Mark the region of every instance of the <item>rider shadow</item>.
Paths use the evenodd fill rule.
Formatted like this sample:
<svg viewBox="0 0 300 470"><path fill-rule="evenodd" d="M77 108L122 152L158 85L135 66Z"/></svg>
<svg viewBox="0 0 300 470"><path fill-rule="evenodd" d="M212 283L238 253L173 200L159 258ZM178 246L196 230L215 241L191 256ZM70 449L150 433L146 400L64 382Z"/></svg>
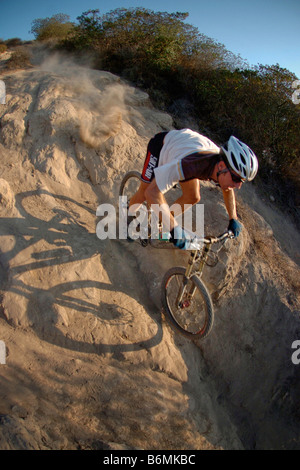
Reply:
<svg viewBox="0 0 300 470"><path fill-rule="evenodd" d="M86 211L95 221L95 214L94 210L65 196L57 196L45 190L39 190L16 194L16 206L23 218L2 219L0 223L0 235L13 236L15 240L14 246L2 255L2 263L1 276L4 282L2 289L22 297L27 300L26 317L28 322L32 329L44 340L71 350L102 354L109 352L118 355L126 352L152 348L161 342L162 336L162 328L159 321L152 318L152 313L156 313L156 308L148 303L144 308L147 313L156 324L156 333L149 338L130 343L104 344L96 341L92 343L84 340L71 338L66 329L62 331L57 325L63 321L60 311L65 309L82 314L89 314L101 320L100 324L112 322L114 327L118 328L118 322L124 322L120 310L128 321L133 324L130 311L126 311L126 307L121 307L109 302L96 303L79 296L83 290L93 289L110 294L116 291L120 291L129 296L134 298L135 294L120 277L120 273L109 268L109 277L110 283L92 280L77 280L56 285L48 289L31 285L21 279L22 274L39 269L70 264L82 260L88 260L96 256L103 256L108 246L109 240L99 240L95 233L91 233L84 222L79 219L79 214L73 211L69 212L56 207L52 208L50 212L53 216L47 221L41 219L29 213L25 207L25 199L43 195L68 204L77 205L78 209ZM29 262L22 263L23 256L19 265L14 259L26 249L30 250ZM56 246L47 250L33 251L31 246L40 242ZM13 262L8 269L9 261ZM136 302L140 303L140 299L136 298Z"/></svg>

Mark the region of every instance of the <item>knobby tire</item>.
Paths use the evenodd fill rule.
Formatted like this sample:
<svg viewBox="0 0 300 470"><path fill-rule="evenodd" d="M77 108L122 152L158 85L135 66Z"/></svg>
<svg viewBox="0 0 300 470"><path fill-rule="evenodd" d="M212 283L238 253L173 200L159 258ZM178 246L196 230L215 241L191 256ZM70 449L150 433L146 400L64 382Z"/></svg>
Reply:
<svg viewBox="0 0 300 470"><path fill-rule="evenodd" d="M181 284L185 278L186 269L183 267L172 267L165 275L162 282L162 304L166 319L176 331L189 338L199 339L203 339L207 337L211 331L214 320L214 311L211 297L206 287L200 278L196 275L192 275L188 282L188 291L194 286L196 287L194 298L195 305L191 304L188 308L176 308L175 303L175 298ZM174 286L174 290L170 291L171 282ZM191 327L188 322L192 325Z"/></svg>

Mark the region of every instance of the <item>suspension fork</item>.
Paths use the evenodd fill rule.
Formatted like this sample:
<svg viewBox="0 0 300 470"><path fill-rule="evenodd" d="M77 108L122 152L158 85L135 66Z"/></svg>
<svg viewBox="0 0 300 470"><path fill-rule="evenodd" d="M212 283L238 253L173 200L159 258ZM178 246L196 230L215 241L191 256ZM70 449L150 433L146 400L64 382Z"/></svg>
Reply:
<svg viewBox="0 0 300 470"><path fill-rule="evenodd" d="M193 251L191 254L185 274L181 286L180 286L176 300L176 304L177 308L184 308L183 298L186 290L188 281L192 274L193 268L195 263L199 257L198 251ZM204 247L200 256L200 263L198 268L197 273L200 277L202 273L208 254L210 250L211 246L210 244L206 244ZM187 302L189 302L193 297L196 290L196 287L193 283L187 297Z"/></svg>

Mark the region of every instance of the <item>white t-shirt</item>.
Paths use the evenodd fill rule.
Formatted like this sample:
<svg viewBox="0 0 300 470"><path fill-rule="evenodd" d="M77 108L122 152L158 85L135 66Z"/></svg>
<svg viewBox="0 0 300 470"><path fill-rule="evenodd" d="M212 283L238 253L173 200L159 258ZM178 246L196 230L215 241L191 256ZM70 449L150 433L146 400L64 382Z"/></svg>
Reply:
<svg viewBox="0 0 300 470"><path fill-rule="evenodd" d="M209 139L206 137L196 132L189 129L184 129L180 130L173 130L168 132L164 139L164 143L160 153L159 162L158 166L154 171L156 182L159 189L163 194L174 186L177 182L185 179L181 166L181 160L186 156L198 152L212 153L219 154L221 149Z"/></svg>

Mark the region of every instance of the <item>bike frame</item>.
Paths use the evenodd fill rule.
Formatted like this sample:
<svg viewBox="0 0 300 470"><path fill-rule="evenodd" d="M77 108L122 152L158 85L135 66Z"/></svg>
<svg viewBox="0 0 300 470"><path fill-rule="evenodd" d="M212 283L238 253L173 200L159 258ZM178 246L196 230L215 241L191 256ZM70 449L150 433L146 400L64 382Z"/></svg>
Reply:
<svg viewBox="0 0 300 470"><path fill-rule="evenodd" d="M185 294L187 286L188 281L194 274L201 278L204 267L208 257L210 251L213 244L224 240L224 241L228 238L233 238L231 232L227 232L217 237L212 237L205 239L201 240L204 244L203 248L196 250L192 251L189 259L185 274L184 279L180 288L177 296L176 303L177 308L181 307L183 308L182 300ZM187 298L189 302L193 298L196 288L195 283L191 288L189 292ZM197 270L193 271L196 262L200 262Z"/></svg>

